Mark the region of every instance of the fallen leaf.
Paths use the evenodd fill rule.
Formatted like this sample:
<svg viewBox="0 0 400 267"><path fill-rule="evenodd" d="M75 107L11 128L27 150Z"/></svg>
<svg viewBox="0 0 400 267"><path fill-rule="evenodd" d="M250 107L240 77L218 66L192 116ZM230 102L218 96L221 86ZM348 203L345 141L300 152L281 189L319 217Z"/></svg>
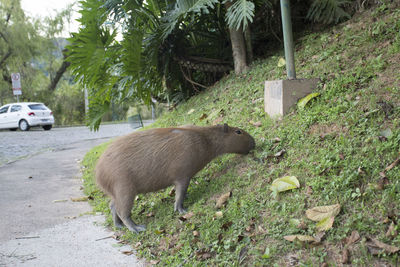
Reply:
<svg viewBox="0 0 400 267"><path fill-rule="evenodd" d="M233 224L232 221L229 221L225 223L220 227L224 230L228 230L231 225Z"/></svg>
<svg viewBox="0 0 400 267"><path fill-rule="evenodd" d="M84 197L71 198L71 201L76 202L83 202L88 201L88 196L82 196Z"/></svg>
<svg viewBox="0 0 400 267"><path fill-rule="evenodd" d="M300 187L300 184L298 180L295 176L285 176L274 180L271 185L270 189L275 192L281 192L289 190Z"/></svg>
<svg viewBox="0 0 400 267"><path fill-rule="evenodd" d="M308 95L298 101L297 106L299 110L303 110L307 104L308 103L314 98L320 95L320 93L312 93Z"/></svg>
<svg viewBox="0 0 400 267"><path fill-rule="evenodd" d="M62 199L58 200L54 200L53 203L65 202L69 201L66 199Z"/></svg>
<svg viewBox="0 0 400 267"><path fill-rule="evenodd" d="M287 150L283 149L281 150L275 154L274 153L274 157L278 158L282 156L287 152L285 151Z"/></svg>
<svg viewBox="0 0 400 267"><path fill-rule="evenodd" d="M201 117L198 119L201 120L205 119L209 116L207 114L203 113Z"/></svg>
<svg viewBox="0 0 400 267"><path fill-rule="evenodd" d="M165 233L165 229L157 230L159 229L155 230L155 234L160 235L163 233Z"/></svg>
<svg viewBox="0 0 400 267"><path fill-rule="evenodd" d="M317 241L314 237L306 235L287 235L289 236L284 236L284 239L288 241L293 242L297 240L303 242L312 242L317 243Z"/></svg>
<svg viewBox="0 0 400 267"><path fill-rule="evenodd" d="M316 224L316 227L318 231L325 231L331 229L333 225L334 219L334 217L328 217L323 219Z"/></svg>
<svg viewBox="0 0 400 267"><path fill-rule="evenodd" d="M392 169L397 165L398 165L400 161L400 157L398 157L395 161L385 168L385 171L388 171Z"/></svg>
<svg viewBox="0 0 400 267"><path fill-rule="evenodd" d="M150 213L146 214L146 217L154 217L154 213L152 212L148 212Z"/></svg>
<svg viewBox="0 0 400 267"><path fill-rule="evenodd" d="M335 217L340 211L340 204L334 204L336 205L325 206L321 206L315 207L311 209L306 210L306 215L310 220L318 222L326 218L333 217Z"/></svg>
<svg viewBox="0 0 400 267"><path fill-rule="evenodd" d="M346 245L350 245L357 242L360 238L360 236L358 232L359 231L353 230L355 231L352 231L351 235L345 239Z"/></svg>
<svg viewBox="0 0 400 267"><path fill-rule="evenodd" d="M196 109L190 109L187 113L188 115L192 114L195 110Z"/></svg>
<svg viewBox="0 0 400 267"><path fill-rule="evenodd" d="M189 219L194 216L194 213L193 212L189 212L185 214L184 215L179 217L179 220L183 222Z"/></svg>
<svg viewBox="0 0 400 267"><path fill-rule="evenodd" d="M152 265L156 265L161 261L159 260L151 260L150 263Z"/></svg>
<svg viewBox="0 0 400 267"><path fill-rule="evenodd" d="M200 250L196 252L196 257L200 260L206 260L212 258L215 254L215 252L209 252L208 250L204 249Z"/></svg>
<svg viewBox="0 0 400 267"><path fill-rule="evenodd" d="M123 254L127 255L131 255L135 252L131 251L122 251Z"/></svg>
<svg viewBox="0 0 400 267"><path fill-rule="evenodd" d="M199 232L195 230L194 232L193 230L193 236L198 237L199 236Z"/></svg>
<svg viewBox="0 0 400 267"><path fill-rule="evenodd" d="M227 201L232 195L232 194L231 190L230 192L224 194L220 196L216 203L216 208L221 208Z"/></svg>
<svg viewBox="0 0 400 267"><path fill-rule="evenodd" d="M222 217L223 217L223 212L221 211L217 211L215 214L215 216L219 218Z"/></svg>
<svg viewBox="0 0 400 267"><path fill-rule="evenodd" d="M371 254L376 255L382 252L393 253L399 252L400 248L386 244L376 239L371 239L371 241L369 242L367 242L367 247Z"/></svg>
<svg viewBox="0 0 400 267"><path fill-rule="evenodd" d="M275 138L271 140L275 143L278 143L282 140L278 137L275 137Z"/></svg>
<svg viewBox="0 0 400 267"><path fill-rule="evenodd" d="M319 243L323 241L321 240L323 240L325 236L325 232L321 232L317 233L314 237L318 244Z"/></svg>
<svg viewBox="0 0 400 267"><path fill-rule="evenodd" d="M280 68L286 65L286 62L284 58L282 57L280 57L278 61L277 67L278 66Z"/></svg>
<svg viewBox="0 0 400 267"><path fill-rule="evenodd" d="M34 177L30 176L29 175L28 179L32 179Z"/></svg>
<svg viewBox="0 0 400 267"><path fill-rule="evenodd" d="M393 221L392 221L385 235L386 237L391 238L395 238L398 234L395 228L395 225Z"/></svg>
<svg viewBox="0 0 400 267"><path fill-rule="evenodd" d="M255 121L250 121L251 124L256 127L260 127L262 125L261 121L253 122Z"/></svg>

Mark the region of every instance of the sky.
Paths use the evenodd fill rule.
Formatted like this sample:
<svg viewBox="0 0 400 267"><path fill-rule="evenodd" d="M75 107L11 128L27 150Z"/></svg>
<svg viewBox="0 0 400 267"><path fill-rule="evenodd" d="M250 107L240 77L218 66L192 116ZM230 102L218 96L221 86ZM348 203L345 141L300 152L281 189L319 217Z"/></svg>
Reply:
<svg viewBox="0 0 400 267"><path fill-rule="evenodd" d="M54 16L56 12L61 10L65 8L69 4L74 3L78 0L21 0L21 4L22 8L28 16L33 17L44 17L50 14ZM68 32L77 32L79 25L77 22L73 21L70 26L66 25L66 32L61 35L66 36L64 37L69 37ZM79 14L76 11L73 14L73 20L77 19ZM78 8L75 4L75 10Z"/></svg>

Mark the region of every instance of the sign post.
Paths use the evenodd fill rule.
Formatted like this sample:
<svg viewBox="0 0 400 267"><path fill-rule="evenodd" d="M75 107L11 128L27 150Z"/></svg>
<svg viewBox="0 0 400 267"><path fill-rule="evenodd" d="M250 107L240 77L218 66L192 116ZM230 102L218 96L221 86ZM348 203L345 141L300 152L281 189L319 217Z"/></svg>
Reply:
<svg viewBox="0 0 400 267"><path fill-rule="evenodd" d="M21 80L20 73L12 73L11 75L12 83L13 95L17 96L17 102L19 102L19 95L22 95L21 84Z"/></svg>

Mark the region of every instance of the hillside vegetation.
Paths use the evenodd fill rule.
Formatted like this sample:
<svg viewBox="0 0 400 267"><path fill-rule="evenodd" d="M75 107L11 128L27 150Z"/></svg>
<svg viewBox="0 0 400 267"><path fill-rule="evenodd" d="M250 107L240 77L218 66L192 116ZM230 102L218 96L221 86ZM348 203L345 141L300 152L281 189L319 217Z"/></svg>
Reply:
<svg viewBox="0 0 400 267"><path fill-rule="evenodd" d="M211 163L192 180L185 205L190 214L184 217L173 212L174 197L170 188L163 191L139 196L133 208L133 220L147 225L147 231L136 235L123 230L119 237L131 243L139 255L160 266L322 266L341 266L343 262L356 266L397 266L399 262L400 235L400 172L399 162L400 140L400 71L400 10L383 5L376 9L356 16L346 23L322 32L306 35L296 42L296 65L298 78L320 78L321 82L316 91L321 95L313 99L302 111L295 108L281 120L271 120L263 111L264 80L286 79L284 67L277 67L282 52L252 65L247 74L239 76L228 75L212 87L158 119L151 127L165 127L187 124L206 125L226 123L243 128L253 135L257 143L256 151L248 156L229 155L218 158ZM108 199L93 184L93 168L96 160L107 143L91 151L83 161L86 193L92 198L96 210L109 214ZM334 218L333 227L320 234L314 221L306 218L306 210L319 206L340 204L340 211ZM296 176L300 183L299 188L276 194L270 190L272 181L283 176ZM284 237L290 235L307 235L316 238L315 242L287 241ZM230 195L222 208L216 208L216 200L231 191ZM111 216L107 221L111 226Z"/></svg>

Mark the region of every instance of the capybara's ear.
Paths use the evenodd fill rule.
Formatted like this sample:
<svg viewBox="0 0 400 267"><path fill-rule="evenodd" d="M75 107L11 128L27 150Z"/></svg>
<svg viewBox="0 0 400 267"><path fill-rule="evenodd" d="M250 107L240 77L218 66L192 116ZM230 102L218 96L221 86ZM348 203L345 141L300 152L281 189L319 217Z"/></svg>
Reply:
<svg viewBox="0 0 400 267"><path fill-rule="evenodd" d="M229 129L229 128L228 124L224 123L224 128L223 126L224 133L228 133Z"/></svg>

